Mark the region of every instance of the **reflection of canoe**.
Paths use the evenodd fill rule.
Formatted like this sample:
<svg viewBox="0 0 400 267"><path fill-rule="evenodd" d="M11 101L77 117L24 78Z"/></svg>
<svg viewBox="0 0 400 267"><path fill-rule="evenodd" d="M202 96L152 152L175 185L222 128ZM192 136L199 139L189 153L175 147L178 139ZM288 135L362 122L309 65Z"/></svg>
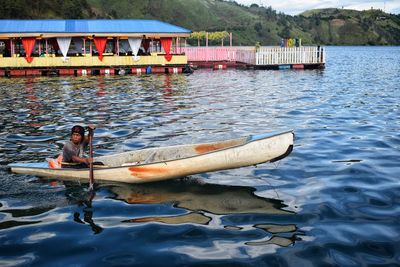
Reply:
<svg viewBox="0 0 400 267"><path fill-rule="evenodd" d="M288 217L296 213L285 210L286 206L281 200L264 198L254 194L255 188L243 186L231 186L212 184L200 184L191 180L182 180L158 183L122 186L118 185L110 187L111 192L115 193L114 199L122 200L130 204L137 205L151 204L160 205L167 203L185 211L183 212L172 212L168 215L153 209L154 213L145 212L143 217L137 213L132 214L133 218L122 221L126 223L143 223L154 222L172 225L190 224L217 225L227 230L227 236L233 233L236 238L240 230L243 236L248 237L245 231L260 230L266 233L266 238L251 240L246 240L246 245L255 246L274 244L281 246L287 246L294 243L295 237L298 233L296 225L284 223L272 224L270 215Z"/></svg>
<svg viewBox="0 0 400 267"><path fill-rule="evenodd" d="M279 200L263 198L254 194L255 189L251 187L218 185L214 184L208 184L188 183L176 181L167 183L156 183L149 185L116 186L111 188L111 191L116 194L115 198L126 202L130 204L151 204L174 203L174 206L195 212L204 212L217 215L248 214L291 214L293 213L282 209L288 207Z"/></svg>
<svg viewBox="0 0 400 267"><path fill-rule="evenodd" d="M104 180L131 183L139 183L171 179L201 173L254 165L262 163L275 161L283 158L291 152L294 140L294 135L291 131L285 133L252 136L210 143L173 146L160 148L152 148L126 152L98 157L94 161L100 161L106 165L101 168L95 169L94 174L96 180ZM51 169L39 164L11 164L11 171L15 173L67 180L88 179L90 172L86 169L73 169L69 168L59 169Z"/></svg>

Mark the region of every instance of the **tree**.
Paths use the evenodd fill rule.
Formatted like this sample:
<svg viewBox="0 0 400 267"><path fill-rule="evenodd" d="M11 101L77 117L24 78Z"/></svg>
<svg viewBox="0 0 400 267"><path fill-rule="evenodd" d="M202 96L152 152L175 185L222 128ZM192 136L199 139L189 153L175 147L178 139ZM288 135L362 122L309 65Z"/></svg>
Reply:
<svg viewBox="0 0 400 267"><path fill-rule="evenodd" d="M281 32L280 33L280 37L285 38L290 38L291 34L291 32L289 26L285 26Z"/></svg>
<svg viewBox="0 0 400 267"><path fill-rule="evenodd" d="M64 17L67 18L75 19L79 19L84 17L82 12L81 5L79 0L72 0L70 1L65 1L64 4Z"/></svg>
<svg viewBox="0 0 400 267"><path fill-rule="evenodd" d="M223 40L231 35L228 32L224 31L220 31L218 32L208 32L208 39L208 40L213 41L221 40L221 44L223 45ZM201 32L194 32L190 35L190 39L197 39L198 41L198 46L200 46L200 40L202 40L206 39L207 33L207 32L203 31L199 31Z"/></svg>
<svg viewBox="0 0 400 267"><path fill-rule="evenodd" d="M198 46L200 46L200 40L205 39L206 35L206 32L204 31L200 31L202 32L193 32L190 36L189 38L192 39L197 39L198 41Z"/></svg>
<svg viewBox="0 0 400 267"><path fill-rule="evenodd" d="M254 28L255 31L259 33L261 33L262 29L262 24L260 22L256 22L258 23L255 23Z"/></svg>
<svg viewBox="0 0 400 267"><path fill-rule="evenodd" d="M16 19L29 18L26 7L28 5L27 1L23 0L15 0L13 1L3 1L0 5L0 17L3 19Z"/></svg>

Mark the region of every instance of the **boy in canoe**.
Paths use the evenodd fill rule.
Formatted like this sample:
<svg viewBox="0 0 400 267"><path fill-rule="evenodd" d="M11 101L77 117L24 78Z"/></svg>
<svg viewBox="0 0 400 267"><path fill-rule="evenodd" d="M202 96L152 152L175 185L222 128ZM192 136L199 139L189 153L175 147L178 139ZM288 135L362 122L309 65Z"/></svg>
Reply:
<svg viewBox="0 0 400 267"><path fill-rule="evenodd" d="M85 138L85 129L79 125L74 125L71 130L71 139L64 144L62 156L63 156L62 163L63 168L67 167L78 168L87 168L93 159L84 157L84 149L87 147L89 140L88 134ZM87 127L93 130L96 129L92 124Z"/></svg>

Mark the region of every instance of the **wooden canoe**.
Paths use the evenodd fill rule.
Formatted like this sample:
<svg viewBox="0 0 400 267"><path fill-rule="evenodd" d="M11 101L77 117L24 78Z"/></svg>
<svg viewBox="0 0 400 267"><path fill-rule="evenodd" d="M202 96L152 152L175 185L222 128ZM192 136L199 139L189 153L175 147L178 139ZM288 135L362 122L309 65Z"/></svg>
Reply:
<svg viewBox="0 0 400 267"><path fill-rule="evenodd" d="M242 167L277 161L289 155L293 148L294 136L293 132L289 131L284 133L256 135L216 142L143 149L98 157L93 160L102 162L105 166L95 168L94 173L95 180L111 181L129 183L140 183L165 180L202 173ZM57 168L48 168L47 163L19 163L8 165L13 173L37 176L62 180L87 181L89 177L89 169Z"/></svg>

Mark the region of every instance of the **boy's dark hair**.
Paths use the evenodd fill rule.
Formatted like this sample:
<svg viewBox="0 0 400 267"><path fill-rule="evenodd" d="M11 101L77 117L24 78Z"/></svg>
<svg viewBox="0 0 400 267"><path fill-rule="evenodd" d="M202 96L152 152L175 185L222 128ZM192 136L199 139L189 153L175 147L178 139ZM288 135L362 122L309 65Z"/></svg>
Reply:
<svg viewBox="0 0 400 267"><path fill-rule="evenodd" d="M72 127L71 132L71 136L74 133L79 133L82 137L83 138L84 138L85 130L82 126L78 125L76 125Z"/></svg>

